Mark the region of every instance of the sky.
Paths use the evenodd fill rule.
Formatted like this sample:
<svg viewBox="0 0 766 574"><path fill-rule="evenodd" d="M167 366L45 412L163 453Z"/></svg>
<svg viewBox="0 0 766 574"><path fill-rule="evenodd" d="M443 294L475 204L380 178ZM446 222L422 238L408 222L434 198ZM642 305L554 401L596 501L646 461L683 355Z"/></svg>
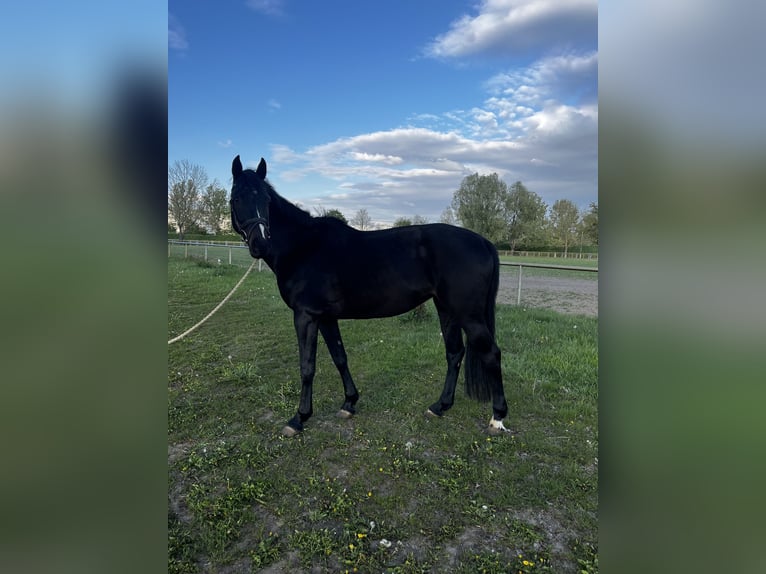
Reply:
<svg viewBox="0 0 766 574"><path fill-rule="evenodd" d="M497 173L509 186L519 180L551 206L558 199L569 199L584 211L597 199L598 33L596 0L486 0L479 2L448 0L391 0L374 2L274 0L168 1L169 164L184 159L203 166L211 179L230 189L232 159L239 154L245 166L253 168L265 157L270 182L281 195L315 214L318 209L338 209L349 219L362 207L380 227L392 224L397 218L418 216L437 222L466 175Z"/></svg>

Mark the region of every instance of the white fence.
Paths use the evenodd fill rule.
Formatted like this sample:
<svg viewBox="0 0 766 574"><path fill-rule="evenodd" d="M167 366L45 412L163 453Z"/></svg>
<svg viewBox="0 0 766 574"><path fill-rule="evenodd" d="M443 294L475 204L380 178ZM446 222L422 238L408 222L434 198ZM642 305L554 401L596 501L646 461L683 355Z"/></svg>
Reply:
<svg viewBox="0 0 766 574"><path fill-rule="evenodd" d="M239 242L212 242L177 240L169 239L168 244L168 256L182 256L186 258L191 257L221 264L238 265L246 268L253 262L246 245ZM504 267L516 267L518 270L516 290L516 304L521 306L523 268L530 268L547 269L572 272L598 273L598 267L560 265L543 263L505 262L499 264ZM258 260L258 271L269 270L268 266L264 265L262 260Z"/></svg>
<svg viewBox="0 0 766 574"><path fill-rule="evenodd" d="M247 267L253 262L246 245L241 242L208 242L185 240L178 240L168 239L168 255L182 256L186 258L191 257L219 263ZM260 259L258 265L258 270L268 269Z"/></svg>
<svg viewBox="0 0 766 574"><path fill-rule="evenodd" d="M527 251L521 251L499 250L499 254L502 256L512 256L531 257L571 259L598 260L598 253L584 252L579 252L577 246L570 251L566 252Z"/></svg>

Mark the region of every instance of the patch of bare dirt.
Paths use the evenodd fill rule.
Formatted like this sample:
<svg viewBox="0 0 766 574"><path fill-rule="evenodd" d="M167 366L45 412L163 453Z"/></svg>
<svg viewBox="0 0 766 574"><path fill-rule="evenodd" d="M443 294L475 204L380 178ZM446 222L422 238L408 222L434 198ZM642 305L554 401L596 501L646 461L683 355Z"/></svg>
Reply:
<svg viewBox="0 0 766 574"><path fill-rule="evenodd" d="M569 314L580 314L594 317L598 316L598 281L593 279L581 279L565 277L527 276L522 275L521 306L531 308L543 308ZM501 273L497 299L498 303L516 305L518 296L518 276L514 273Z"/></svg>

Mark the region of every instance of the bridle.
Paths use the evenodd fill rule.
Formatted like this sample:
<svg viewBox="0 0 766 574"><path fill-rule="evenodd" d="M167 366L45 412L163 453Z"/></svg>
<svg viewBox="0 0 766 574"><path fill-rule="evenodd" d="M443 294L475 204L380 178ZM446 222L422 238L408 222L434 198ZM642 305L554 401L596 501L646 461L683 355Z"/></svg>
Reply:
<svg viewBox="0 0 766 574"><path fill-rule="evenodd" d="M270 230L269 221L265 218L257 216L249 219L240 225L240 229L242 230L245 235L245 242L247 242L250 235L250 231L254 225L262 225L262 234L265 240L270 239Z"/></svg>

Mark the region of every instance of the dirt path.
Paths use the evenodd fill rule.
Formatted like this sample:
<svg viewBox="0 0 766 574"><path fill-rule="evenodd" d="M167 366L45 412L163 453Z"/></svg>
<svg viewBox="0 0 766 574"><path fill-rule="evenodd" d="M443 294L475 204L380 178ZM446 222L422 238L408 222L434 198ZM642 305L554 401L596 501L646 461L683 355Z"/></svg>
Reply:
<svg viewBox="0 0 766 574"><path fill-rule="evenodd" d="M598 281L591 279L581 279L561 277L533 276L526 276L522 275L521 305L525 307L545 308L568 314L582 314L590 316L598 316ZM518 281L516 273L508 272L501 272L497 301L506 304L516 304L517 298Z"/></svg>

